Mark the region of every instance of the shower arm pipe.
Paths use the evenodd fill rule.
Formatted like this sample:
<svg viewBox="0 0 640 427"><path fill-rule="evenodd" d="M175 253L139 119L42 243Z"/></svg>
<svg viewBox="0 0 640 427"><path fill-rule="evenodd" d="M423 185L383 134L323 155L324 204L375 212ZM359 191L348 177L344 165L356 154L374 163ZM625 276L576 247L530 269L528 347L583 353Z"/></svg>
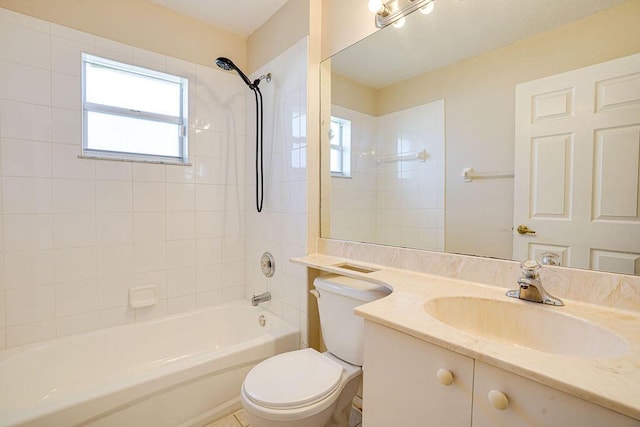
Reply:
<svg viewBox="0 0 640 427"><path fill-rule="evenodd" d="M253 87L258 88L259 85L262 80L266 80L268 84L269 83L271 82L271 73L267 73L267 74L262 75L256 79L254 81L252 85Z"/></svg>

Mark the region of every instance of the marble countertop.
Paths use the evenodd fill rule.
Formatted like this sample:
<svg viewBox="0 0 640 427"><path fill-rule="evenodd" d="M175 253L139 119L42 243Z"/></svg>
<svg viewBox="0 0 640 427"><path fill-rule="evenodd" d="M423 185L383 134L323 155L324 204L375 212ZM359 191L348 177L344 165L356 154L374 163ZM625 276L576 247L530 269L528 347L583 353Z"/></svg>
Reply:
<svg viewBox="0 0 640 427"><path fill-rule="evenodd" d="M506 297L504 287L482 285L471 282L397 269L326 255L310 255L291 260L296 263L320 270L362 279L386 286L394 290L389 296L358 307L355 313L364 318L450 350L470 357L602 406L636 419L640 419L640 313L616 309L564 299L565 307L556 307L522 301ZM503 300L519 304L533 304L541 310L547 310L586 320L591 324L615 333L627 341L627 349L622 355L609 357L568 356L539 351L505 342L500 342L469 333L440 322L426 313L425 304L436 298L461 296ZM354 270L350 265L375 270L370 272ZM531 333L544 333L539 330Z"/></svg>

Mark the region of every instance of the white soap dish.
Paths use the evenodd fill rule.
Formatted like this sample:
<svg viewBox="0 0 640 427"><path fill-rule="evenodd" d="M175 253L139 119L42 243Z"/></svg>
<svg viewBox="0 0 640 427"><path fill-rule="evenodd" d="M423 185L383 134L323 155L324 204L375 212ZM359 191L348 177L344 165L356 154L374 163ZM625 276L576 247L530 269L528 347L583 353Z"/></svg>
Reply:
<svg viewBox="0 0 640 427"><path fill-rule="evenodd" d="M150 285L148 286L129 288L129 303L130 307L134 308L138 308L149 307L157 304L158 300L158 292L157 285Z"/></svg>

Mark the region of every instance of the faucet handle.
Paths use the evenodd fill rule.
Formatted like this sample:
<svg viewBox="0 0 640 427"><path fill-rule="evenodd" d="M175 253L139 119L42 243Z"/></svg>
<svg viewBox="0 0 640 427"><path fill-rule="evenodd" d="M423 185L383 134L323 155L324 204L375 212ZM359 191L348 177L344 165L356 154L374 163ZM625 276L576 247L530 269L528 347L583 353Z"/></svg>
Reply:
<svg viewBox="0 0 640 427"><path fill-rule="evenodd" d="M539 262L534 259L529 259L521 262L520 266L524 275L529 278L535 278L537 277L542 266L541 266Z"/></svg>

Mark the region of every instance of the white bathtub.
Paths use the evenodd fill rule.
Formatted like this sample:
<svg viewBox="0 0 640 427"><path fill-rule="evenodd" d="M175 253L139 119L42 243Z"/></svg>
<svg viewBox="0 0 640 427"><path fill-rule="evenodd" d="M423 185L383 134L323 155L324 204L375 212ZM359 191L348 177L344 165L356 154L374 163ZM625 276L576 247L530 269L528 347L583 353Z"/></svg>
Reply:
<svg viewBox="0 0 640 427"><path fill-rule="evenodd" d="M72 426L77 424L96 426L181 426L202 425L240 408L239 397L241 384L245 375L256 363L275 354L298 348L298 330L277 317L243 300L160 319L115 327L8 350L0 352L0 426L26 425L41 426ZM258 319L261 314L266 318L266 326L260 326Z"/></svg>

